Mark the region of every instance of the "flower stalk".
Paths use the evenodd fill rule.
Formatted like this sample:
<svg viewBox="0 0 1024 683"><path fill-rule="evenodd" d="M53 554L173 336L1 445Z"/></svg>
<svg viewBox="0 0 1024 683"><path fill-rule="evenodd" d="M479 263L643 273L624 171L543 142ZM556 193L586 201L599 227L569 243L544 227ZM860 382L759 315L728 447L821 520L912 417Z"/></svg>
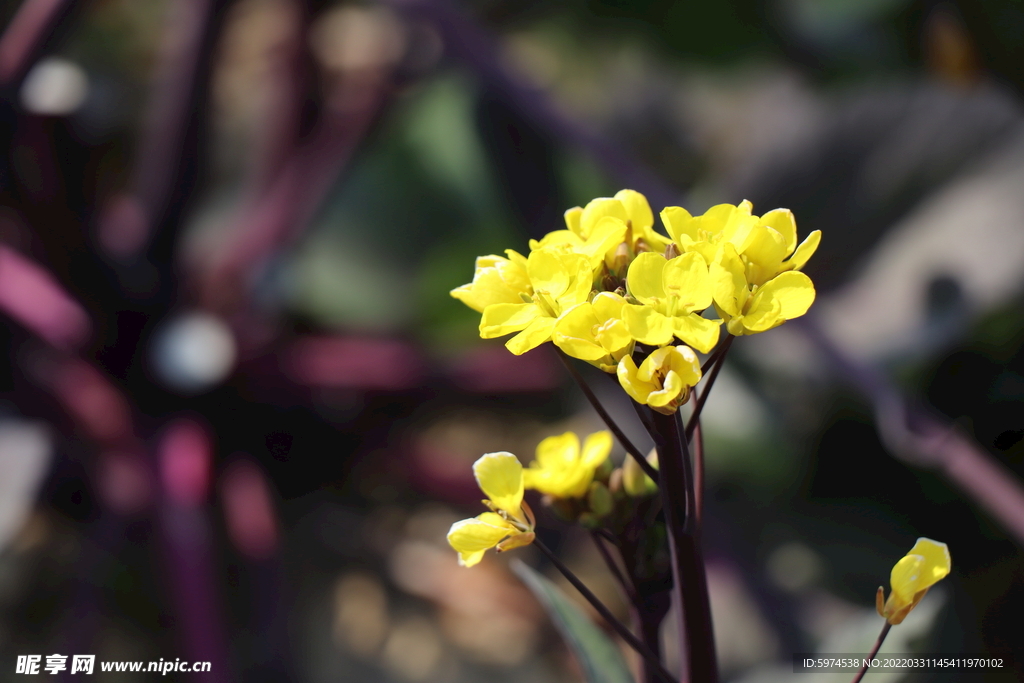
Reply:
<svg viewBox="0 0 1024 683"><path fill-rule="evenodd" d="M652 668L665 683L676 683L674 677L661 664L657 655L631 632L628 627L615 617L611 612L563 562L545 545L538 539L533 543L580 593L619 636L642 657L646 665Z"/></svg>

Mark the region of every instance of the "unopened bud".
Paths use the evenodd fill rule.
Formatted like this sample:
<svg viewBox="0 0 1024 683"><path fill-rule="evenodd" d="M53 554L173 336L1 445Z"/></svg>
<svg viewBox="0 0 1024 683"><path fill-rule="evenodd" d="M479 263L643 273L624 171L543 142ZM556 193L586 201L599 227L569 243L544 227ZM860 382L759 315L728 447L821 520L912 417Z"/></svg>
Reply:
<svg viewBox="0 0 1024 683"><path fill-rule="evenodd" d="M623 472L622 468L615 468L611 473L609 477L608 484L609 491L612 493L613 497L618 497L623 491Z"/></svg>
<svg viewBox="0 0 1024 683"><path fill-rule="evenodd" d="M642 468L633 457L628 457L623 464L622 473L623 487L627 494L634 497L642 497L653 493L657 490L657 486L653 480L645 474ZM647 456L647 461L657 470L657 451L652 449L651 453Z"/></svg>
<svg viewBox="0 0 1024 683"><path fill-rule="evenodd" d="M630 262L630 252L628 243L624 242L617 246L613 254L611 265L611 271L621 276L625 273Z"/></svg>
<svg viewBox="0 0 1024 683"><path fill-rule="evenodd" d="M608 488L600 482L595 481L591 485L588 494L588 505L591 512L598 517L603 517L611 512L614 506L614 500Z"/></svg>
<svg viewBox="0 0 1024 683"><path fill-rule="evenodd" d="M611 474L614 466L610 458L606 458L595 472L594 479L598 481L607 482L609 477Z"/></svg>

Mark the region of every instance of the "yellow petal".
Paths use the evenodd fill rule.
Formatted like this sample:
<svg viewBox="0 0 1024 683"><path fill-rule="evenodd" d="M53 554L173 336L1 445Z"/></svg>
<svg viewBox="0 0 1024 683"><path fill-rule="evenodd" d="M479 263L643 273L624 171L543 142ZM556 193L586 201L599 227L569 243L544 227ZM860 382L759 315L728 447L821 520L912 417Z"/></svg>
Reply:
<svg viewBox="0 0 1024 683"><path fill-rule="evenodd" d="M539 241L531 239L529 242L530 249L533 251L547 247L563 245L567 245L574 249L582 248L585 242L576 234L568 230L557 230L547 234Z"/></svg>
<svg viewBox="0 0 1024 683"><path fill-rule="evenodd" d="M797 231L795 218L792 212L788 209L779 208L768 212L762 216L760 221L762 225L772 228L776 231L783 237L786 251L786 255L793 253L797 243Z"/></svg>
<svg viewBox="0 0 1024 683"><path fill-rule="evenodd" d="M921 571L918 578L912 587L919 591L930 588L947 577L953 561L949 559L949 547L945 544L929 539L921 538L914 544L907 555L917 555L922 558Z"/></svg>
<svg viewBox="0 0 1024 683"><path fill-rule="evenodd" d="M585 245L578 251L588 257L591 267L595 268L603 262L607 253L625 241L627 229L626 223L616 217L606 216L598 220L593 227Z"/></svg>
<svg viewBox="0 0 1024 683"><path fill-rule="evenodd" d="M809 277L802 273L790 271L778 275L758 290L755 294L749 310L743 320L744 327L752 331L765 331L783 322L804 315L815 299L815 290Z"/></svg>
<svg viewBox="0 0 1024 683"><path fill-rule="evenodd" d="M677 374L684 383L688 386L695 386L700 380L702 376L700 362L696 354L692 349L685 346L674 346L671 353L668 358L668 364L672 371Z"/></svg>
<svg viewBox="0 0 1024 683"><path fill-rule="evenodd" d="M675 336L701 353L709 353L718 343L720 332L720 321L703 318L695 313L684 316L673 318Z"/></svg>
<svg viewBox="0 0 1024 683"><path fill-rule="evenodd" d="M600 219L606 216L617 218L624 222L629 219L624 206L619 200L611 198L597 198L588 203L581 213L580 220L580 234L585 240Z"/></svg>
<svg viewBox="0 0 1024 683"><path fill-rule="evenodd" d="M667 261L662 272L662 286L666 294L679 297L677 316L695 310L702 311L712 304L712 287L707 263L699 253L690 252Z"/></svg>
<svg viewBox="0 0 1024 683"><path fill-rule="evenodd" d="M507 341L505 345L508 350L515 355L521 355L550 340L557 320L551 317L538 315L529 325L518 334Z"/></svg>
<svg viewBox="0 0 1024 683"><path fill-rule="evenodd" d="M538 445L536 451L536 461L542 469L557 470L564 470L576 464L579 459L580 447L578 436L573 432L566 432L560 435L556 435L545 438Z"/></svg>
<svg viewBox="0 0 1024 683"><path fill-rule="evenodd" d="M615 194L614 199L619 200L623 206L628 220L631 221L635 234L653 225L653 214L649 204L645 196L640 193L633 190L624 189Z"/></svg>
<svg viewBox="0 0 1024 683"><path fill-rule="evenodd" d="M535 290L541 290L548 293L556 298L566 291L569 286L571 275L566 269L563 255L550 248L545 248L532 251L528 257L527 268L531 283Z"/></svg>
<svg viewBox="0 0 1024 683"><path fill-rule="evenodd" d="M584 210L580 207L575 207L567 210L564 214L564 219L568 230L578 235L580 234L580 228L581 216Z"/></svg>
<svg viewBox="0 0 1024 683"><path fill-rule="evenodd" d="M494 506L515 516L519 516L524 490L522 465L513 454L506 452L487 453L473 464L473 472L479 486Z"/></svg>
<svg viewBox="0 0 1024 683"><path fill-rule="evenodd" d="M665 414L672 414L677 410L678 406L677 401L686 389L686 385L677 374L673 372L669 372L665 378L661 389L653 392L648 397L648 405L653 409Z"/></svg>
<svg viewBox="0 0 1024 683"><path fill-rule="evenodd" d="M483 312L479 328L481 338L487 339L499 337L512 332L517 332L526 328L536 319L544 313L534 304L521 303L517 304L506 303L489 305Z"/></svg>
<svg viewBox="0 0 1024 683"><path fill-rule="evenodd" d="M778 267L788 254L784 236L772 228L758 224L751 230L747 245L743 252L746 257L756 263L772 270L769 276L774 276Z"/></svg>
<svg viewBox="0 0 1024 683"><path fill-rule="evenodd" d="M820 243L821 235L821 231L817 230L810 233L798 247L793 255L784 265L790 269L799 271L813 255L816 251Z"/></svg>
<svg viewBox="0 0 1024 683"><path fill-rule="evenodd" d="M710 267L709 274L711 282L714 301L724 312L731 316L737 316L741 314L749 294L745 273L745 268L732 244L725 244L720 249L717 257Z"/></svg>
<svg viewBox="0 0 1024 683"><path fill-rule="evenodd" d="M595 296L591 303L593 312L597 320L603 322L615 318L621 318L621 313L626 303L624 298L612 292L603 292Z"/></svg>
<svg viewBox="0 0 1024 683"><path fill-rule="evenodd" d="M667 207L661 211L660 216L668 234L682 249L687 244L699 240L698 232L699 224L687 210L681 207Z"/></svg>
<svg viewBox="0 0 1024 683"><path fill-rule="evenodd" d="M467 519L454 523L448 533L447 538L450 546L459 553L460 564L469 567L479 563L487 549L492 548L516 530L505 522L499 526L488 523L479 519Z"/></svg>
<svg viewBox="0 0 1024 683"><path fill-rule="evenodd" d="M591 362L605 359L609 352L595 339L594 330L601 324L595 314L592 304L584 303L569 310L558 319L552 337L553 343L572 357Z"/></svg>
<svg viewBox="0 0 1024 683"><path fill-rule="evenodd" d="M626 329L631 337L642 343L657 346L665 345L672 341L675 330L675 323L673 319L663 315L653 308L646 305L630 305L623 306L622 317Z"/></svg>
<svg viewBox="0 0 1024 683"><path fill-rule="evenodd" d="M601 466L608 457L612 447L613 443L611 431L603 430L589 435L585 440L583 444L581 458L581 464L592 471Z"/></svg>
<svg viewBox="0 0 1024 683"><path fill-rule="evenodd" d="M646 404L648 397L652 391L657 390L658 387L649 382L641 381L638 377L638 369L631 356L626 355L620 360L618 365L616 374L621 386L632 399L638 403Z"/></svg>
<svg viewBox="0 0 1024 683"><path fill-rule="evenodd" d="M630 294L640 301L647 304L654 304L656 299L664 299L666 294L663 284L663 275L668 262L663 255L650 252L645 252L636 256L627 272L627 284Z"/></svg>

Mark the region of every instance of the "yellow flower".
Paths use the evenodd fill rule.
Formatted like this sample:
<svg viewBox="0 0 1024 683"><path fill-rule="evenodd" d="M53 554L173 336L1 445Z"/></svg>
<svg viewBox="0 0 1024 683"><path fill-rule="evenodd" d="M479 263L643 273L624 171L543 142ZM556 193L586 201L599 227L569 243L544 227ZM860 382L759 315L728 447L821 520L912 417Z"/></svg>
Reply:
<svg viewBox="0 0 1024 683"><path fill-rule="evenodd" d="M611 198L603 197L592 200L584 208L576 207L565 212L565 221L569 232L573 233L585 240L591 238L598 226L603 225L610 218L622 224L624 230L618 241L611 245L612 249L625 241L631 255L639 251L651 251L663 253L671 240L653 230L654 217L647 199L640 193L633 190L623 189ZM613 250L605 253L608 258L612 258Z"/></svg>
<svg viewBox="0 0 1024 683"><path fill-rule="evenodd" d="M474 463L473 469L478 485L488 498L482 502L492 510L471 519L463 520L453 524L447 537L450 546L459 553L459 562L462 566L471 567L480 562L486 550L496 548L499 552L527 545L535 539L533 514L523 500L524 490L523 468L517 457L507 452L497 452L484 455Z"/></svg>
<svg viewBox="0 0 1024 683"><path fill-rule="evenodd" d="M540 241L530 240L530 249L534 250L550 247L564 247L587 258L594 269L598 268L605 259L607 253L623 242L627 232L627 224L617 217L605 215L596 220L584 231L580 228L578 220L572 223L578 230L558 230L547 234ZM569 211L566 215L567 225L569 221Z"/></svg>
<svg viewBox="0 0 1024 683"><path fill-rule="evenodd" d="M948 575L951 569L951 558L946 544L922 537L918 539L911 551L896 563L892 570L890 579L891 593L883 605L884 588L879 587L876 596L876 608L878 613L893 625L900 624L911 610L919 603L930 587Z"/></svg>
<svg viewBox="0 0 1024 683"><path fill-rule="evenodd" d="M632 351L633 340L620 316L627 302L615 293L601 292L590 302L581 304L567 311L557 322L552 338L554 344L570 356L589 362L607 372L614 372L616 365L621 358Z"/></svg>
<svg viewBox="0 0 1024 683"><path fill-rule="evenodd" d="M685 346L667 346L654 351L637 367L631 356L624 356L618 366L617 375L622 387L636 402L648 405L653 409L664 414L672 414L689 399L690 389L700 381L702 375L699 361L693 350Z"/></svg>
<svg viewBox="0 0 1024 683"><path fill-rule="evenodd" d="M761 286L750 287L744 265L732 244L728 243L721 246L717 257L710 267L710 275L716 307L725 320L729 332L734 335L753 334L769 330L787 321L804 315L815 299L815 289L809 277L803 273L794 271L783 272Z"/></svg>
<svg viewBox="0 0 1024 683"><path fill-rule="evenodd" d="M533 292L528 275L526 258L512 250L507 250L508 258L495 255L477 257L474 276L472 283L461 286L451 291L451 296L461 301L474 310L482 313L487 306L499 303L522 303L522 295L532 296Z"/></svg>
<svg viewBox="0 0 1024 683"><path fill-rule="evenodd" d="M612 437L610 431L601 431L589 435L584 442L581 452L579 437L572 432L546 438L537 446L535 459L524 472L524 481L527 488L560 498L580 498L587 494L596 472L606 461L612 447Z"/></svg>
<svg viewBox="0 0 1024 683"><path fill-rule="evenodd" d="M751 231L758 221L757 216L752 215L752 204L745 200L738 206L723 204L714 206L701 216L693 216L681 207L666 207L660 215L668 233L683 253L695 251L701 254L708 263L713 261L719 245L726 243L732 243L738 251L742 252Z"/></svg>
<svg viewBox="0 0 1024 683"><path fill-rule="evenodd" d="M820 242L821 231L812 231L801 244L797 247L797 232L794 215L787 209L776 209L763 215L748 235L741 251L746 260L748 281L752 284L760 286L781 273L788 271L799 271L816 250Z"/></svg>
<svg viewBox="0 0 1024 683"><path fill-rule="evenodd" d="M529 293L521 293L519 302L491 303L483 311L479 328L481 338L495 338L514 332L519 333L505 344L513 354L520 355L551 339L556 321L567 310L587 300L591 291L593 270L585 256L554 248L543 248L531 252L525 265L531 288Z"/></svg>
<svg viewBox="0 0 1024 683"><path fill-rule="evenodd" d="M713 298L708 266L704 258L698 253L692 252L668 260L662 255L648 252L639 254L628 268L627 283L630 294L644 305L629 305L623 308L622 318L631 336L641 343L657 346L668 344L676 336L702 353L708 353L718 341L720 322L703 318L699 313L710 306Z"/></svg>
<svg viewBox="0 0 1024 683"><path fill-rule="evenodd" d="M749 283L760 286L783 272L801 269L817 249L821 235L820 231L813 231L798 247L795 218L789 209L776 209L759 217L752 214L752 204L746 200L737 206L722 204L711 208L702 216L693 217L682 207L668 207L662 211L661 216L669 234L683 252L697 251L710 263L715 259L720 247L730 243L741 257L746 268L745 275Z"/></svg>

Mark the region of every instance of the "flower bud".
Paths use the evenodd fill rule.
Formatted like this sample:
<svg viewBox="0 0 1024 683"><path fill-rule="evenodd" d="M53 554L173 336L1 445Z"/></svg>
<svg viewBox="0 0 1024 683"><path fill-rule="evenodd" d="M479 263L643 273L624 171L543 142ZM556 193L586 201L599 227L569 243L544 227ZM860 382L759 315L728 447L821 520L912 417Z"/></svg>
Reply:
<svg viewBox="0 0 1024 683"><path fill-rule="evenodd" d="M657 491L657 484L645 474L643 470L633 457L627 457L622 468L622 479L623 487L627 494L634 497L640 497L652 494ZM653 449L647 457L647 461L656 469L658 468L657 451Z"/></svg>
<svg viewBox="0 0 1024 683"><path fill-rule="evenodd" d="M598 517L603 517L611 512L614 506L614 501L608 488L600 482L595 481L591 484L588 495L588 505L592 514Z"/></svg>
<svg viewBox="0 0 1024 683"><path fill-rule="evenodd" d="M611 473L609 477L608 484L609 491L612 493L613 497L620 497L623 491L623 472L622 468L615 468Z"/></svg>

